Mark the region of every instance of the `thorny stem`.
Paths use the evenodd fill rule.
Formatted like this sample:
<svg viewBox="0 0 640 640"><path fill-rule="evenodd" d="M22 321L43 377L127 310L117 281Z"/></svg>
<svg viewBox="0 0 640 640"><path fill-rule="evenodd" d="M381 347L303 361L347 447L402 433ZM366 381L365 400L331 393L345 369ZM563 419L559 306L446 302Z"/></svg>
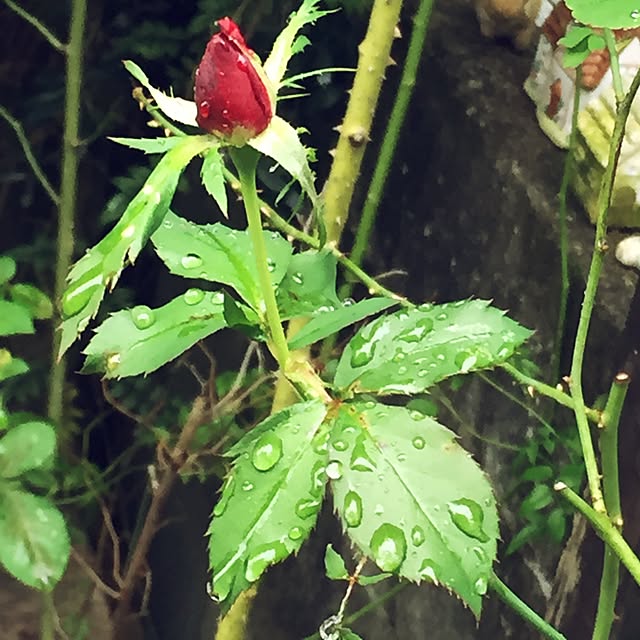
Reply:
<svg viewBox="0 0 640 640"><path fill-rule="evenodd" d="M489 588L510 608L529 623L547 638L554 640L566 640L565 636L559 632L546 621L523 601L501 581L495 573L492 573L489 579Z"/></svg>
<svg viewBox="0 0 640 640"><path fill-rule="evenodd" d="M606 405L602 415L600 438L600 447L603 475L603 491L606 509L613 526L621 532L623 522L620 498L618 463L618 430L620 417L631 377L622 372L616 375L612 384ZM615 606L619 582L619 569L620 561L609 547L605 545L603 566L593 640L608 640L615 617Z"/></svg>
<svg viewBox="0 0 640 640"><path fill-rule="evenodd" d="M378 209L384 190L388 174L395 155L395 151L415 84L418 69L425 43L427 30L433 5L433 0L422 0L414 18L414 24L397 95L389 118L380 150L376 160L376 164L360 218L353 248L351 252L351 260L357 265L361 265L369 244ZM348 297L353 287L350 281L343 285L339 294L340 299Z"/></svg>
<svg viewBox="0 0 640 640"><path fill-rule="evenodd" d="M232 150L231 155L238 171L240 186L244 201L247 218L249 234L252 240L261 292L265 305L266 318L270 331L274 354L279 364L281 370L286 371L289 357L289 351L278 309L273 285L268 267L268 257L262 229L260 210L255 179L259 153L247 146Z"/></svg>
<svg viewBox="0 0 640 640"><path fill-rule="evenodd" d="M638 70L625 97L620 104L616 116L609 151L609 155L603 177L598 200L598 212L593 254L587 280L576 336L570 374L570 387L586 471L591 499L595 510L604 513L605 507L601 487L600 477L586 412L582 384L583 362L587 338L605 253L607 249L607 218L612 196L613 186L617 168L627 119L634 99L640 85L640 70Z"/></svg>
<svg viewBox="0 0 640 640"><path fill-rule="evenodd" d="M640 560L623 537L619 530L615 527L605 513L598 512L563 482L557 482L553 488L587 519L604 542L620 560L627 569L637 584L640 585Z"/></svg>

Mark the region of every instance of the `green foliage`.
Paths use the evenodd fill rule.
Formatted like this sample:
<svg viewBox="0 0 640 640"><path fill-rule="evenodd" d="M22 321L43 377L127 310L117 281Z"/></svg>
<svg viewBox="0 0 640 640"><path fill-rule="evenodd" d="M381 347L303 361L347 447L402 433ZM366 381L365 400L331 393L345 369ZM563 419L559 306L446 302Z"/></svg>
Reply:
<svg viewBox="0 0 640 640"><path fill-rule="evenodd" d="M567 0L566 3L576 20L582 23L596 27L601 27L613 29L631 29L640 26L640 9L636 0Z"/></svg>
<svg viewBox="0 0 640 640"><path fill-rule="evenodd" d="M410 310L405 309L378 319L360 329L346 347L339 361L334 382L335 387L343 394L374 392L378 394L402 393L407 394L420 393L439 381L455 375L492 367L509 358L531 333L485 301L473 300L436 305L426 305Z"/></svg>
<svg viewBox="0 0 640 640"><path fill-rule="evenodd" d="M344 560L333 548L331 544L328 544L325 551L325 555L324 559L326 575L332 580L347 580L349 576Z"/></svg>
<svg viewBox="0 0 640 640"><path fill-rule="evenodd" d="M605 40L601 35L597 34L589 27L576 26L570 29L568 33L559 40L559 44L565 47L566 49L563 59L563 66L569 68L574 68L578 66L594 51L605 49Z"/></svg>

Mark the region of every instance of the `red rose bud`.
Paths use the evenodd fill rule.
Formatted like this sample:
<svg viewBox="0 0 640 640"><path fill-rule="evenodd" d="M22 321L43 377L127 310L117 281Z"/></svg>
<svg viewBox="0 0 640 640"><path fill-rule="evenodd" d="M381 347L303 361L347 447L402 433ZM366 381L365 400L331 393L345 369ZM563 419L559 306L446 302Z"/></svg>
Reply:
<svg viewBox="0 0 640 640"><path fill-rule="evenodd" d="M267 85L268 81L257 57L247 45L237 25L230 18L226 17L218 21L220 31L212 36L207 46L203 57L195 74L194 94L197 111L196 121L201 128L220 137L234 145L240 146L266 129L273 115L273 104Z"/></svg>

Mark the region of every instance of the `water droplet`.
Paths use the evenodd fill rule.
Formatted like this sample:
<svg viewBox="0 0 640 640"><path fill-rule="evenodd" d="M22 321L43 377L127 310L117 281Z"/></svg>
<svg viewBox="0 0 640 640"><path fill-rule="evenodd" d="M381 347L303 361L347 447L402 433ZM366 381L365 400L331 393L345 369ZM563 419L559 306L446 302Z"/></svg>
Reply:
<svg viewBox="0 0 640 640"><path fill-rule="evenodd" d="M119 366L121 362L121 353L113 353L108 355L106 359L106 369L111 372L115 370Z"/></svg>
<svg viewBox="0 0 640 640"><path fill-rule="evenodd" d="M170 219L166 218L168 219L163 220L162 226L166 229L170 229L173 227L173 223Z"/></svg>
<svg viewBox="0 0 640 640"><path fill-rule="evenodd" d="M273 272L275 269L276 265L274 261L270 258L268 258L267 261L267 268L269 272Z"/></svg>
<svg viewBox="0 0 640 640"><path fill-rule="evenodd" d="M216 291L211 294L210 301L215 305L220 305L224 304L224 300L225 298L224 293L220 291Z"/></svg>
<svg viewBox="0 0 640 640"><path fill-rule="evenodd" d="M419 580L428 580L432 582L437 584L438 581L437 576L438 569L436 564L431 560L427 559L422 562L418 572L418 576Z"/></svg>
<svg viewBox="0 0 640 640"><path fill-rule="evenodd" d="M129 224L121 233L121 237L124 239L128 239L132 237L135 233L136 229L135 225ZM146 185L143 189L143 193L147 195L153 194L155 190L150 185Z"/></svg>
<svg viewBox="0 0 640 640"><path fill-rule="evenodd" d="M344 441L342 440L337 440L333 442L332 443L333 448L340 452L344 451L348 448L348 444Z"/></svg>
<svg viewBox="0 0 640 640"><path fill-rule="evenodd" d="M362 520L363 511L362 510L362 501L360 496L356 492L349 490L345 496L343 506L343 513L345 521L348 527L355 527L359 526Z"/></svg>
<svg viewBox="0 0 640 640"><path fill-rule="evenodd" d="M425 418L424 414L419 411L415 410L411 410L410 412L410 416L412 420L416 421L420 421L424 419Z"/></svg>
<svg viewBox="0 0 640 640"><path fill-rule="evenodd" d="M297 526L294 526L289 530L288 535L289 539L293 541L297 541L301 539L303 535L304 532L302 528Z"/></svg>
<svg viewBox="0 0 640 640"><path fill-rule="evenodd" d="M321 497L326 483L327 476L325 467L322 462L317 462L314 466L312 470L312 481L311 494L316 497Z"/></svg>
<svg viewBox="0 0 640 640"><path fill-rule="evenodd" d="M486 555L483 549L479 547L473 547L472 550L473 554L475 555L479 562L480 563L485 563L486 561Z"/></svg>
<svg viewBox="0 0 640 640"><path fill-rule="evenodd" d="M362 439L358 439L353 449L350 461L350 468L357 471L370 472L376 470L376 465L367 453Z"/></svg>
<svg viewBox="0 0 640 640"><path fill-rule="evenodd" d="M406 353L402 351L398 351L393 357L392 360L393 362L398 363L402 362L406 357Z"/></svg>
<svg viewBox="0 0 640 640"><path fill-rule="evenodd" d="M416 436L412 441L412 445L417 449L420 450L424 449L426 443L424 438L420 436Z"/></svg>
<svg viewBox="0 0 640 640"><path fill-rule="evenodd" d="M298 285L302 285L304 282L304 278L302 273L298 272L295 272L291 277L294 283Z"/></svg>
<svg viewBox="0 0 640 640"><path fill-rule="evenodd" d="M410 343L416 343L423 339L425 335L433 329L433 320L430 318L422 318L417 321L413 327L408 330L401 333L398 337L402 341Z"/></svg>
<svg viewBox="0 0 640 640"><path fill-rule="evenodd" d="M402 463L406 461L407 457L406 454L402 453L401 453L397 455L397 460Z"/></svg>
<svg viewBox="0 0 640 640"><path fill-rule="evenodd" d="M196 288L189 288L183 295L184 302L188 305L192 306L197 304L201 302L204 298L205 294L203 290Z"/></svg>
<svg viewBox="0 0 640 640"><path fill-rule="evenodd" d="M463 351L458 353L454 359L456 366L459 367L460 373L466 373L472 369L476 365L478 361L477 355L471 353L467 351Z"/></svg>
<svg viewBox="0 0 640 640"><path fill-rule="evenodd" d="M385 523L378 527L372 536L370 543L373 559L381 570L387 572L392 572L398 569L404 560L406 553L406 542L404 534L401 529L389 523Z"/></svg>
<svg viewBox="0 0 640 640"><path fill-rule="evenodd" d="M245 578L250 582L255 582L269 566L282 559L288 555L286 547L283 542L275 542L275 543L264 545L258 548L255 553L251 555L247 561L247 565L245 571Z"/></svg>
<svg viewBox="0 0 640 640"><path fill-rule="evenodd" d="M242 490L246 492L253 490L254 486L250 481L246 480L245 480L242 485Z"/></svg>
<svg viewBox="0 0 640 640"><path fill-rule="evenodd" d="M399 375L403 375L406 374L407 370L407 367L403 365L401 365L398 369L397 371Z"/></svg>
<svg viewBox="0 0 640 640"><path fill-rule="evenodd" d="M355 337L352 342L352 352L350 361L351 367L355 368L364 366L370 363L375 355L376 343L371 341L356 343Z"/></svg>
<svg viewBox="0 0 640 640"><path fill-rule="evenodd" d="M355 304L355 300L352 298L347 298L342 301L342 304L344 307L351 306L354 304Z"/></svg>
<svg viewBox="0 0 640 640"><path fill-rule="evenodd" d="M422 545L425 540L425 534L423 530L420 526L417 525L412 528L411 533L411 540L413 545L417 547Z"/></svg>
<svg viewBox="0 0 640 640"><path fill-rule="evenodd" d="M205 119L209 117L210 111L210 106L208 101L205 100L200 102L199 107L199 113L201 117Z"/></svg>
<svg viewBox="0 0 640 640"><path fill-rule="evenodd" d="M224 513L227 507L228 503L234 492L235 486L235 479L230 474L225 481L220 498L216 504L213 511L214 517L219 517Z"/></svg>
<svg viewBox="0 0 640 640"><path fill-rule="evenodd" d="M448 508L451 519L458 529L470 537L474 538L482 542L487 542L489 537L483 529L484 512L479 504L471 499L463 498L448 504Z"/></svg>
<svg viewBox="0 0 640 640"><path fill-rule="evenodd" d="M328 446L329 432L324 431L315 435L312 441L312 447L315 453L322 455L328 451Z"/></svg>
<svg viewBox="0 0 640 640"><path fill-rule="evenodd" d="M253 466L260 471L267 471L275 466L282 456L282 442L281 438L272 432L267 431L259 437L254 446L251 458Z"/></svg>
<svg viewBox="0 0 640 640"><path fill-rule="evenodd" d="M379 516L383 515L384 511L384 509L383 505L378 503L375 507L374 510L374 514L378 516Z"/></svg>
<svg viewBox="0 0 640 640"><path fill-rule="evenodd" d="M131 311L132 320L134 324L138 329L143 330L149 328L155 321L155 314L148 306L140 305L133 308Z"/></svg>
<svg viewBox="0 0 640 640"><path fill-rule="evenodd" d="M488 582L486 578L481 577L476 580L474 584L474 589L478 595L485 595L487 591L488 586Z"/></svg>
<svg viewBox="0 0 640 640"><path fill-rule="evenodd" d="M188 269L195 269L199 267L204 263L201 257L195 254L188 254L183 256L180 261L183 268Z"/></svg>
<svg viewBox="0 0 640 640"><path fill-rule="evenodd" d="M340 461L335 460L329 462L326 468L326 474L329 478L333 480L337 480L341 478L343 474L342 465Z"/></svg>
<svg viewBox="0 0 640 640"><path fill-rule="evenodd" d="M306 519L313 516L317 514L320 506L322 502L318 499L312 498L314 499L302 499L296 504L295 511L298 516L303 519Z"/></svg>
<svg viewBox="0 0 640 640"><path fill-rule="evenodd" d="M442 321L446 320L447 318L447 314L443 312L444 313L440 313L436 318L437 320Z"/></svg>
<svg viewBox="0 0 640 640"><path fill-rule="evenodd" d="M640 11L639 9L635 9L631 11L630 16L632 20L636 21L640 20Z"/></svg>
<svg viewBox="0 0 640 640"><path fill-rule="evenodd" d="M89 272L80 280L73 284L67 289L62 298L62 310L64 317L70 317L79 313L87 306L93 296L103 284L103 277L100 268Z"/></svg>

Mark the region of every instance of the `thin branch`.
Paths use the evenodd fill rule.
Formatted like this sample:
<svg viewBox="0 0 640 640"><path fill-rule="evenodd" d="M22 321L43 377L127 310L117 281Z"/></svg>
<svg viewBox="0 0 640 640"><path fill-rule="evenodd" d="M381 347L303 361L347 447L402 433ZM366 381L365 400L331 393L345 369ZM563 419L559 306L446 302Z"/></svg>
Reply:
<svg viewBox="0 0 640 640"><path fill-rule="evenodd" d="M58 206L60 201L60 197L49 181L34 154L30 144L25 134L21 123L10 114L4 107L0 105L0 116L12 127L21 146L26 159L36 178L44 189L54 205Z"/></svg>
<svg viewBox="0 0 640 640"><path fill-rule="evenodd" d="M6 5L13 11L36 29L49 43L53 48L62 53L67 53L67 46L54 35L41 21L11 0L4 0Z"/></svg>
<svg viewBox="0 0 640 640"><path fill-rule="evenodd" d="M105 583L102 580L95 571L78 551L73 546L71 549L71 555L73 558L82 568L89 577L97 589L109 597L117 600L119 597L119 593L110 587Z"/></svg>

